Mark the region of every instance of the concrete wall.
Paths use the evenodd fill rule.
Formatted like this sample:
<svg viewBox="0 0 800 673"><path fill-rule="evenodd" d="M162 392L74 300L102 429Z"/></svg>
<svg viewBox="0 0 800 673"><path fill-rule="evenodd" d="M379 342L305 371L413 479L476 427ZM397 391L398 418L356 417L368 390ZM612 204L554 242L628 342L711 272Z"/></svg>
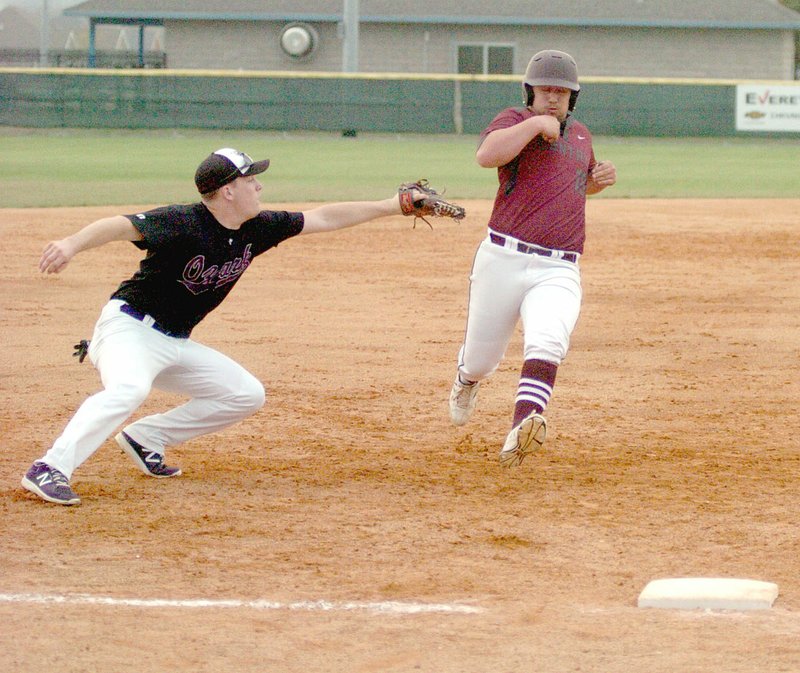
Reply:
<svg viewBox="0 0 800 673"><path fill-rule="evenodd" d="M456 45L460 43L501 43L515 47L515 72L522 73L530 57L541 48L557 48L569 52L577 59L581 76L681 77L755 79L794 79L794 39L792 31L740 30L491 26L427 26L419 24L363 24L360 29L359 68L361 72L456 73ZM338 72L342 70L342 43L335 23L311 23L320 37L315 54L296 61L281 52L278 39L285 22L238 22L168 21L165 26L169 68L315 71Z"/></svg>

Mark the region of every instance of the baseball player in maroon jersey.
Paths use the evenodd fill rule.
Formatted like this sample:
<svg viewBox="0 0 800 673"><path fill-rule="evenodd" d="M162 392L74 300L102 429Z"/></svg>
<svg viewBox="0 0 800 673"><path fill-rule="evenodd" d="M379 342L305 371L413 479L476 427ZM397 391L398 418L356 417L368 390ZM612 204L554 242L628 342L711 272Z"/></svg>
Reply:
<svg viewBox="0 0 800 673"><path fill-rule="evenodd" d="M260 203L261 184L256 176L268 169L269 160L255 161L238 150L223 148L209 155L198 168L194 179L202 200L192 205L173 205L139 213L101 218L62 240L47 243L38 266L43 273L60 273L77 253L114 241L130 241L147 252L137 272L117 288L100 314L87 353L100 375L104 388L83 403L49 450L28 469L21 486L47 501L68 506L81 502L69 483L73 474L142 403L153 387L185 395L189 401L166 412L141 418L123 428L114 440L144 474L160 478L179 477L181 469L164 464L167 447L225 428L256 412L265 403L265 388L254 375L225 355L190 338L193 328L223 301L255 257L293 236L340 229L401 212L399 195L384 200L329 204L301 212L264 211Z"/></svg>
<svg viewBox="0 0 800 673"><path fill-rule="evenodd" d="M499 185L485 238L479 245L472 267L465 335L449 400L452 423L460 426L467 422L474 409L480 382L490 376L500 364L518 320L522 319L524 338L524 360L517 390L512 426L498 457L502 467L518 466L528 454L543 444L546 433L545 412L553 391L557 370L566 355L581 306L582 293L579 263L585 241L585 204L587 194L594 194L616 183L616 169L610 161L595 161L589 129L571 116L580 90L575 59L561 51L547 50L533 55L522 82L527 106L502 110L481 134L476 157L480 166L498 170Z"/></svg>

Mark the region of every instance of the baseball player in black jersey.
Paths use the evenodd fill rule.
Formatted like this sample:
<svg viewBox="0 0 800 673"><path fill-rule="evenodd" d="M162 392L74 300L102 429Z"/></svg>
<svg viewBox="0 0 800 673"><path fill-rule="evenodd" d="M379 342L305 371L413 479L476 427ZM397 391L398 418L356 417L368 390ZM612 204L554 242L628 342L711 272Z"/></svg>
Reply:
<svg viewBox="0 0 800 673"><path fill-rule="evenodd" d="M209 155L198 168L194 179L202 200L192 205L173 205L135 214L101 218L65 239L47 243L38 266L43 273L60 273L77 253L114 241L131 241L146 253L137 272L118 287L102 310L88 348L88 356L101 375L103 390L85 400L46 454L34 462L21 481L23 487L47 501L68 506L81 502L69 484L74 471L143 403L153 387L189 396L188 402L176 408L135 421L120 431L114 439L145 475L162 478L180 476L181 469L164 464L167 447L220 430L256 412L265 402L265 389L259 380L232 359L191 339L192 329L223 301L255 257L293 236L340 229L402 212L398 196L384 200L328 204L301 212L263 211L259 199L262 187L256 176L268 169L269 160L255 161L238 150L223 148Z"/></svg>

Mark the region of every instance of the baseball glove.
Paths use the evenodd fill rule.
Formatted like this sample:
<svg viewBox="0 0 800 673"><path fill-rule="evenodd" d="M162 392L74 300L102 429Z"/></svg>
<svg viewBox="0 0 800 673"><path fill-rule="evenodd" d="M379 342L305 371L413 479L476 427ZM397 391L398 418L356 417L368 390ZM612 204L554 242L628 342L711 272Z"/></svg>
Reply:
<svg viewBox="0 0 800 673"><path fill-rule="evenodd" d="M77 344L73 346L74 349L73 356L78 358L78 363L83 363L87 356L90 343L90 341L83 339Z"/></svg>
<svg viewBox="0 0 800 673"><path fill-rule="evenodd" d="M415 228L417 219L421 219L432 228L432 224L425 218L431 216L452 218L459 221L465 217L465 209L442 198L439 192L430 186L426 179L421 179L415 182L402 184L398 189L400 204L403 215L415 217L414 226ZM414 192L418 192L415 198Z"/></svg>

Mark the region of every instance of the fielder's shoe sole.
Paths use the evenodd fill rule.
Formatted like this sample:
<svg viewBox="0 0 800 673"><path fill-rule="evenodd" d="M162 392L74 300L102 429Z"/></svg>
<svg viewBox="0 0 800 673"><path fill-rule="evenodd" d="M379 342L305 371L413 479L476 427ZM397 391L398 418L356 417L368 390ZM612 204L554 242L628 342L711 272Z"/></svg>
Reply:
<svg viewBox="0 0 800 673"><path fill-rule="evenodd" d="M129 456L140 470L146 475L158 478L166 478L180 476L182 473L180 468L166 466L163 461L163 455L157 452L149 450L133 440L131 437L124 432L120 432L115 436L115 440L123 451Z"/></svg>
<svg viewBox="0 0 800 673"><path fill-rule="evenodd" d="M75 505L80 504L80 499L71 488L68 480L64 474L42 462L36 460L21 480L21 484L24 488L45 500L52 503L64 505Z"/></svg>
<svg viewBox="0 0 800 673"><path fill-rule="evenodd" d="M461 426L466 424L471 416L475 408L477 395L480 385L480 381L467 384L461 382L457 374L450 393L449 400L450 415L452 423L457 426Z"/></svg>
<svg viewBox="0 0 800 673"><path fill-rule="evenodd" d="M500 466L508 468L519 466L527 455L543 446L546 436L546 421L544 417L534 412L528 416L517 426L511 430L499 455Z"/></svg>

